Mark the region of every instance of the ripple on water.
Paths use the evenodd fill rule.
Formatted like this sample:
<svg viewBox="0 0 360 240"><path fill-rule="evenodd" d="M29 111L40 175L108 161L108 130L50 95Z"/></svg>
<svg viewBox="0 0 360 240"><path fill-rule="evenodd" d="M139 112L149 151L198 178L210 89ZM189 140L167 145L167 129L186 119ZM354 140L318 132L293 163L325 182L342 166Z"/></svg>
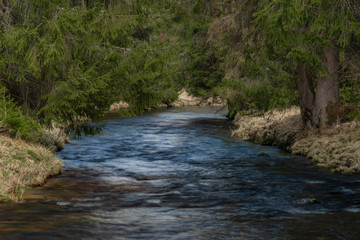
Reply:
<svg viewBox="0 0 360 240"><path fill-rule="evenodd" d="M62 176L53 179L45 186L28 193L28 204L0 206L0 238L9 239L357 239L360 234L360 190L358 177L333 174L317 168L308 160L285 153L276 148L258 145L229 137L231 123L224 118L225 113L217 114L215 108L181 108L153 112L134 118L122 118L110 119L101 134L72 141L58 156L64 160L66 170Z"/></svg>

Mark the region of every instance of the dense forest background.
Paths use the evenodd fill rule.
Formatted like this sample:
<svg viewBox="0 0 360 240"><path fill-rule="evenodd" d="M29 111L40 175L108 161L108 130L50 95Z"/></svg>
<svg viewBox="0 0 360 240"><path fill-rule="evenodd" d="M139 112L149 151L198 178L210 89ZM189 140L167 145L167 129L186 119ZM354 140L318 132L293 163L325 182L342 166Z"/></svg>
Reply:
<svg viewBox="0 0 360 240"><path fill-rule="evenodd" d="M20 0L1 0L0 8L0 131L5 130L29 141L40 141L42 126L54 123L73 125L83 118L95 122L102 119L112 103L122 100L130 104L130 114L139 114L160 104L169 104L177 98L178 91L185 87L194 95L206 98L217 95L227 100L230 118L239 112L262 111L300 104L304 126L319 127L328 121L329 104L337 111L341 105L346 111L345 118L350 119L358 113L357 107L360 103L360 3L356 0L164 0Z"/></svg>

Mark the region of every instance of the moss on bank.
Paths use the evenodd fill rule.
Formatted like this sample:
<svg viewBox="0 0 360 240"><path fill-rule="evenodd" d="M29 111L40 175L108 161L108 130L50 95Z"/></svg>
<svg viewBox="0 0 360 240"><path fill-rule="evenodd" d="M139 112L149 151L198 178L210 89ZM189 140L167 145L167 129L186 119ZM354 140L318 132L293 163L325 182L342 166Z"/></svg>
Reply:
<svg viewBox="0 0 360 240"><path fill-rule="evenodd" d="M59 159L55 157L54 153L42 146L28 143L22 140L14 139L0 134L0 201L7 201L22 202L22 195L27 188L43 184L49 176L60 174L63 166Z"/></svg>
<svg viewBox="0 0 360 240"><path fill-rule="evenodd" d="M319 166L325 166L329 167L334 171L346 173L360 173L360 123L357 121L335 125L331 127L314 130L304 130L301 126L300 108L292 108L281 111L272 111L260 116L237 116L235 123L237 127L233 132L234 136L245 140L249 140L261 144L278 146L294 154L303 155L318 163Z"/></svg>

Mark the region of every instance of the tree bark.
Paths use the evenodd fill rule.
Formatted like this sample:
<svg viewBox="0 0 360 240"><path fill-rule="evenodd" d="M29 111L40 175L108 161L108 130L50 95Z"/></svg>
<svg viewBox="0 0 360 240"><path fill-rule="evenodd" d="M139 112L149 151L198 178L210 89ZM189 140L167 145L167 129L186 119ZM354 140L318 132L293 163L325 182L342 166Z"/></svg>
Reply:
<svg viewBox="0 0 360 240"><path fill-rule="evenodd" d="M301 116L302 118L303 127L308 128L312 127L314 125L313 120L313 113L315 98L315 93L313 84L313 80L311 70L310 68L306 66L302 63L298 63L297 70L298 68L298 89L300 101Z"/></svg>
<svg viewBox="0 0 360 240"><path fill-rule="evenodd" d="M327 117L326 108L330 102L337 103L339 102L339 83L338 76L339 56L339 52L337 48L335 43L333 48L327 47L323 49L324 54L325 58L325 65L327 72L327 74L318 78L316 89L316 95L314 108L313 115L313 122L316 127L324 126L327 122Z"/></svg>

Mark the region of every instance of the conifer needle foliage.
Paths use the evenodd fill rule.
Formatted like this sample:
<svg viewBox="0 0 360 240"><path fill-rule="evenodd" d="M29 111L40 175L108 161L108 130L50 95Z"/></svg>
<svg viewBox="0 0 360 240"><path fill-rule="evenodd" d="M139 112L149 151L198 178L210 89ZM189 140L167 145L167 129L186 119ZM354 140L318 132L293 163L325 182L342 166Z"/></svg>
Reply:
<svg viewBox="0 0 360 240"><path fill-rule="evenodd" d="M354 0L329 1L321 0L226 0L167 0L159 1L149 0L139 1L121 0L58 0L54 1L24 0L0 1L0 81L6 88L7 94L19 105L26 115L45 123L57 122L67 124L74 124L80 120L100 121L113 102L122 101L129 103L131 114L137 114L162 103L169 104L176 99L178 90L186 86L194 95L206 97L220 95L228 100L230 115L246 110L267 110L301 103L298 86L299 64L309 73L314 90L318 80L329 74L324 48L338 48L339 62L336 74L340 78L340 100L348 104L360 104L359 96L360 28L359 2Z"/></svg>
<svg viewBox="0 0 360 240"><path fill-rule="evenodd" d="M10 1L6 7L12 11L7 15L3 14L6 21L2 21L2 33L0 37L1 54L0 67L1 80L8 89L11 96L34 117L45 123L57 122L67 124L76 123L80 118L98 122L113 103L120 100L129 102L132 112L136 114L162 103L168 103L176 99L176 93L180 86L175 82L179 77L179 65L172 62L181 62L176 44L176 32L172 32L173 22L171 9L164 9L167 5L165 1L158 12L156 8L160 4L150 1L48 1L32 1Z"/></svg>

